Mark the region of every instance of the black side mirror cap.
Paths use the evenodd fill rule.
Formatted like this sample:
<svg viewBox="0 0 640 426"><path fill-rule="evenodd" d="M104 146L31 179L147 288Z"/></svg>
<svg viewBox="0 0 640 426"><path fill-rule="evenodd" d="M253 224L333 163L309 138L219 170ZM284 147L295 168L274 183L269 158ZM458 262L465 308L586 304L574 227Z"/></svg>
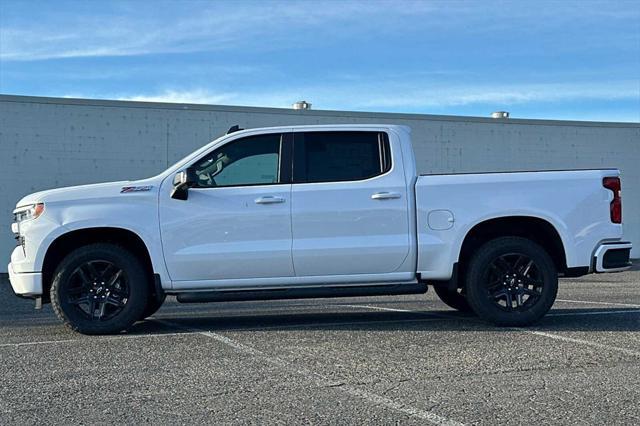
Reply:
<svg viewBox="0 0 640 426"><path fill-rule="evenodd" d="M198 178L197 174L194 168L190 167L180 171L174 176L173 181L173 188L170 195L172 199L184 200L188 200L188 189L196 185Z"/></svg>

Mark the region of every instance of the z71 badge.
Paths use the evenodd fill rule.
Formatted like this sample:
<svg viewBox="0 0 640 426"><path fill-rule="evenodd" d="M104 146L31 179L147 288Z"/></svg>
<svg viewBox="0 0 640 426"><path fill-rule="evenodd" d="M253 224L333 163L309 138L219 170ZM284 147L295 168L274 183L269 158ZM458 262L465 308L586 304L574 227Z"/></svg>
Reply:
<svg viewBox="0 0 640 426"><path fill-rule="evenodd" d="M126 186L121 188L121 193L142 192L149 191L154 187L152 186Z"/></svg>

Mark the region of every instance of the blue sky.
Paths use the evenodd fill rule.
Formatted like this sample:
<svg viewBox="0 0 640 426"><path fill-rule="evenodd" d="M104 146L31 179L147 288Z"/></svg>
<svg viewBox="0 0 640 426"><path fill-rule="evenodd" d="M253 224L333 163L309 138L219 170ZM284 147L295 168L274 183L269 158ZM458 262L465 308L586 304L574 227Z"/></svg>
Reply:
<svg viewBox="0 0 640 426"><path fill-rule="evenodd" d="M328 109L488 116L494 110L509 110L514 117L640 122L640 1L352 1L151 1L42 1L0 0L0 93L11 94L284 107L303 98L313 103L314 109Z"/></svg>

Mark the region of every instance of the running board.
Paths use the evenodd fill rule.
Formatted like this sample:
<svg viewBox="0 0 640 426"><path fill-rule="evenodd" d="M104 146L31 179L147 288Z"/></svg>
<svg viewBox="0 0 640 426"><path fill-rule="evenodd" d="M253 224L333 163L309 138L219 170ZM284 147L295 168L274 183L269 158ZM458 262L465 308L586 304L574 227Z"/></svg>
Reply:
<svg viewBox="0 0 640 426"><path fill-rule="evenodd" d="M177 301L183 303L227 302L232 301L280 300L287 299L321 298L354 297L415 294L426 293L428 288L425 283L416 283L412 284L383 285L361 286L338 286L326 287L277 289L261 290L227 291L186 292L177 294Z"/></svg>

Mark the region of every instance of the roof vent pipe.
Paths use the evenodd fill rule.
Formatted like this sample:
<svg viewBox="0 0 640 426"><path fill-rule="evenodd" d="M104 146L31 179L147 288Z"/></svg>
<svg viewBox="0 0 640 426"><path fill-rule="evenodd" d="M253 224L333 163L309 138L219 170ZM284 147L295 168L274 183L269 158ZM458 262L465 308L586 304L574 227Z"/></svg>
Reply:
<svg viewBox="0 0 640 426"><path fill-rule="evenodd" d="M307 110L311 109L311 105L313 105L303 100L301 101L295 102L292 106L294 110Z"/></svg>
<svg viewBox="0 0 640 426"><path fill-rule="evenodd" d="M491 117L495 119L500 118L504 119L508 119L509 117L509 112L505 111L496 111L491 114Z"/></svg>

